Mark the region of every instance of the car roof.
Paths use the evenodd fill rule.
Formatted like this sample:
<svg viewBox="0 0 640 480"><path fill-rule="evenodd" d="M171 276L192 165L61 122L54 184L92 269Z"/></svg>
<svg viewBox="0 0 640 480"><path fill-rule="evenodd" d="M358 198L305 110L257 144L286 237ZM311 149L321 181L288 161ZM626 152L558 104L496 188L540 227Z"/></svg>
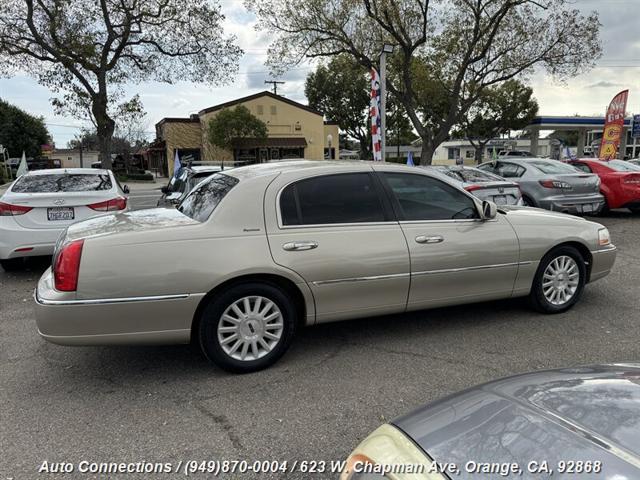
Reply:
<svg viewBox="0 0 640 480"><path fill-rule="evenodd" d="M217 166L209 165L195 165L186 167L184 167L188 170L190 170L196 173L205 172L218 172L222 170L222 167L218 165Z"/></svg>
<svg viewBox="0 0 640 480"><path fill-rule="evenodd" d="M55 168L53 169L44 169L28 171L27 175L33 176L35 175L58 174L108 174L109 170L104 169L88 168Z"/></svg>

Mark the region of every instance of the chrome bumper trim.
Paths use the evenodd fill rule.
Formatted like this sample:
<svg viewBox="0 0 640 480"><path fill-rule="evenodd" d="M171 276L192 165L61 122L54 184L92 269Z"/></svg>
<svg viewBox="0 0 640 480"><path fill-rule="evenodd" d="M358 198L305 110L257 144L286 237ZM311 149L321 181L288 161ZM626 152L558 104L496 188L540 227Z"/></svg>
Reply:
<svg viewBox="0 0 640 480"><path fill-rule="evenodd" d="M89 299L67 300L50 300L44 299L38 295L37 288L34 291L34 300L40 305L52 305L56 306L73 305L98 305L103 304L126 303L153 301L184 299L189 297L189 294L160 295L156 296L128 297L101 299Z"/></svg>
<svg viewBox="0 0 640 480"><path fill-rule="evenodd" d="M613 252L617 250L617 248L615 245L611 245L607 247L599 250L594 250L589 253L593 254L608 253Z"/></svg>

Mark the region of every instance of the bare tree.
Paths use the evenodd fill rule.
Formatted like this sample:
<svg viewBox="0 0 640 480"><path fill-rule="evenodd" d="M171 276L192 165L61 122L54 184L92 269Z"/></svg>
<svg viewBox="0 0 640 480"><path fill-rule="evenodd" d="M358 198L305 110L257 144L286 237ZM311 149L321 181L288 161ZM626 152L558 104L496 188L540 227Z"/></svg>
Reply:
<svg viewBox="0 0 640 480"><path fill-rule="evenodd" d="M234 44L234 38L222 35L223 16L218 6L206 0L3 0L0 4L0 62L9 67L10 73L25 72L55 92L64 94L57 106L76 113L88 113L95 123L103 167L111 167L111 141L116 125L113 115L136 108L130 101L117 104L122 98L123 84L153 80L170 83L180 80L214 83L228 79L236 69L241 50Z"/></svg>
<svg viewBox="0 0 640 480"><path fill-rule="evenodd" d="M259 17L258 28L272 32L274 41L270 47L270 63L274 71L283 71L307 58L332 56L347 53L367 68L376 64L383 43L396 45L396 52L390 62L393 70L389 76L388 89L404 107L423 145L420 163L430 164L436 147L447 138L452 127L477 100L485 88L515 77L526 78L539 65L561 82L591 67L601 54L598 14L594 12L586 16L571 7L571 0L307 0L303 3L286 0L245 0L245 5Z"/></svg>

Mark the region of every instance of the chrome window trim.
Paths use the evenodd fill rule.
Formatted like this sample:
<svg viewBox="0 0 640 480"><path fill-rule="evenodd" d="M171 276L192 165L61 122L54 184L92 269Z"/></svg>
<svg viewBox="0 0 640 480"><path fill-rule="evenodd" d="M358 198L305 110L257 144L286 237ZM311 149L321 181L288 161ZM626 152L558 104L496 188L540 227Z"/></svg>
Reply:
<svg viewBox="0 0 640 480"><path fill-rule="evenodd" d="M336 279L319 281L312 281L313 285L318 286L328 285L342 283L346 283L381 280L406 277L447 273L455 273L488 269L501 268L517 266L524 266L531 265L533 261L525 261L521 262L517 262L467 267L447 269L423 271L417 272L384 275L361 277L356 277L340 279Z"/></svg>
<svg viewBox="0 0 640 480"><path fill-rule="evenodd" d="M49 300L41 297L36 289L34 292L34 300L40 305L51 305L55 306L68 305L95 305L121 303L130 303L150 301L161 301L168 300L185 299L189 297L189 294L158 295L153 296L127 297L100 299L85 299L63 300Z"/></svg>

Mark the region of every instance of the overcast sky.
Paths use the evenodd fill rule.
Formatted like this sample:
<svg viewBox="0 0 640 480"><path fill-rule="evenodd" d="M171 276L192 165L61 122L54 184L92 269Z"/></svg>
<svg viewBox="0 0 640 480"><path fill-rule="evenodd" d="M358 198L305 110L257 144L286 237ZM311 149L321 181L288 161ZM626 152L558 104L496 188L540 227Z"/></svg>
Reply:
<svg viewBox="0 0 640 480"><path fill-rule="evenodd" d="M603 26L601 32L604 54L597 67L588 73L572 80L566 85L558 84L542 73L536 74L530 82L540 106L540 115L602 115L611 98L619 91L628 88L630 92L628 108L630 112L640 113L640 0L576 0L576 6L586 12L597 9ZM214 88L182 82L172 85L153 83L132 86L128 89L131 95L139 92L147 112L149 139L153 139L155 123L164 117L186 116L207 107L267 89L264 82L269 76L265 65L268 36L254 30L255 18L245 10L240 0L220 0L226 17L225 26L226 32L236 35L239 44L246 52L240 63L239 75L231 85ZM56 145L63 148L83 123L74 119L54 116L49 99L53 94L27 77L14 77L10 79L0 79L0 97L34 114L44 116ZM306 103L304 95L304 79L313 67L307 64L292 70L282 77L286 82L277 91L294 100Z"/></svg>

